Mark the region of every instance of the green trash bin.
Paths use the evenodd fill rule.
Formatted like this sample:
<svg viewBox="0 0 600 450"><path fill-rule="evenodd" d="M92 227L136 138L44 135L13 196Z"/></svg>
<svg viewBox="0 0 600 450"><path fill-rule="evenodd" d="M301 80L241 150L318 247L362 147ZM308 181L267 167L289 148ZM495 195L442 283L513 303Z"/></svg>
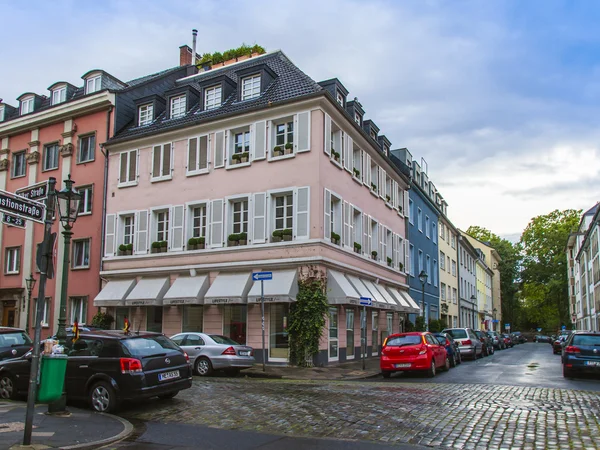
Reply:
<svg viewBox="0 0 600 450"><path fill-rule="evenodd" d="M51 403L59 399L63 392L67 362L67 355L61 354L56 355L42 355L41 361L40 384L37 393L37 402L42 403Z"/></svg>

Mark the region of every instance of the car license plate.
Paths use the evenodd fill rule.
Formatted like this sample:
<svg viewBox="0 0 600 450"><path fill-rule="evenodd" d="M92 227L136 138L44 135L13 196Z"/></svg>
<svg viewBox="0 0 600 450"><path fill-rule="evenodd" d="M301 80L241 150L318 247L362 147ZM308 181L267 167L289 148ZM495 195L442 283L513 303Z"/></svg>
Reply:
<svg viewBox="0 0 600 450"><path fill-rule="evenodd" d="M159 381L164 381L179 378L180 375L179 370L174 370L176 371L172 371L159 374L158 377Z"/></svg>
<svg viewBox="0 0 600 450"><path fill-rule="evenodd" d="M586 360L585 365L590 366L600 366L600 361L587 361Z"/></svg>
<svg viewBox="0 0 600 450"><path fill-rule="evenodd" d="M239 351L239 355L242 356L248 356L250 355L250 351Z"/></svg>
<svg viewBox="0 0 600 450"><path fill-rule="evenodd" d="M411 363L402 363L398 364L395 364L395 368L407 368L411 367Z"/></svg>

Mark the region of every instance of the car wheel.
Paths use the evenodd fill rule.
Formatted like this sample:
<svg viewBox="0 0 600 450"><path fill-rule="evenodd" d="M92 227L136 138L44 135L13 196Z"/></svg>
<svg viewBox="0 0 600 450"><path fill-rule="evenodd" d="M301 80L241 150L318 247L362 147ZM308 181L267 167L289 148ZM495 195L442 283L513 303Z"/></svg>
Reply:
<svg viewBox="0 0 600 450"><path fill-rule="evenodd" d="M158 395L158 398L162 400L166 400L174 398L179 392L180 391L174 391L176 392L172 392L165 394Z"/></svg>
<svg viewBox="0 0 600 450"><path fill-rule="evenodd" d="M462 356L460 352L459 351L456 353L457 357L457 364L461 364L462 362Z"/></svg>
<svg viewBox="0 0 600 450"><path fill-rule="evenodd" d="M573 377L573 373L572 369L570 369L563 365L563 377L565 378L569 378Z"/></svg>
<svg viewBox="0 0 600 450"><path fill-rule="evenodd" d="M450 360L449 356L446 356L444 365L443 370L445 371L449 371L451 366Z"/></svg>
<svg viewBox="0 0 600 450"><path fill-rule="evenodd" d="M201 376L208 376L212 374L213 370L212 365L209 359L205 357L201 357L196 361L195 368L197 374Z"/></svg>
<svg viewBox="0 0 600 450"><path fill-rule="evenodd" d="M454 354L453 352L452 358L450 360L450 367L455 368L457 364L457 356L456 351Z"/></svg>
<svg viewBox="0 0 600 450"><path fill-rule="evenodd" d="M387 378L386 379L390 378L391 374L391 372L389 371L382 371L382 374L383 378Z"/></svg>
<svg viewBox="0 0 600 450"><path fill-rule="evenodd" d="M115 411L117 407L117 400L115 391L107 382L101 381L92 386L89 395L90 405L94 411L108 413Z"/></svg>
<svg viewBox="0 0 600 450"><path fill-rule="evenodd" d="M17 394L16 387L13 378L8 374L2 374L0 378L0 398L5 399L15 399Z"/></svg>
<svg viewBox="0 0 600 450"><path fill-rule="evenodd" d="M432 356L432 358L431 365L429 370L427 372L427 376L431 378L435 377L436 373L436 370L435 361Z"/></svg>
<svg viewBox="0 0 600 450"><path fill-rule="evenodd" d="M491 347L490 355L491 354L492 356L495 352L495 351L494 347Z"/></svg>

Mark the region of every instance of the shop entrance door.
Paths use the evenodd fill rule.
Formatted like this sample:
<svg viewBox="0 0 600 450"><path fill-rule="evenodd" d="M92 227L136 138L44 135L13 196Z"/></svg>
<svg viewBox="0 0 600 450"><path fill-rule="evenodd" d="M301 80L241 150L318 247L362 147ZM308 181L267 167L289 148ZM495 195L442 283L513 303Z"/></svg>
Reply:
<svg viewBox="0 0 600 450"><path fill-rule="evenodd" d="M15 327L15 317L16 313L15 311L15 307L6 307L6 305L3 309L3 316L2 325L4 326L11 327Z"/></svg>

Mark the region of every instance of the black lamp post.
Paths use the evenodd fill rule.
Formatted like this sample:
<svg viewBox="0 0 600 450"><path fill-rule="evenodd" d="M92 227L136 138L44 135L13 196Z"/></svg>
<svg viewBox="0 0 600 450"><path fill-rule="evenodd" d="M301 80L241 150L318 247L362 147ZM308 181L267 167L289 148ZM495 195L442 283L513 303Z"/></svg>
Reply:
<svg viewBox="0 0 600 450"><path fill-rule="evenodd" d="M497 331L496 328L496 317L497 309L495 308L493 308L493 330L496 331Z"/></svg>
<svg viewBox="0 0 600 450"><path fill-rule="evenodd" d="M422 289L421 316L424 316L425 300L425 284L427 281L428 276L426 272L422 270L419 275L418 277L422 285Z"/></svg>
<svg viewBox="0 0 600 450"><path fill-rule="evenodd" d="M33 277L33 274L30 274L30 277L25 280L28 296L26 310L26 324L25 329L28 334L29 334L30 315L30 304L31 300L32 292L35 286L37 280Z"/></svg>
<svg viewBox="0 0 600 450"><path fill-rule="evenodd" d="M64 237L64 244L63 265L61 291L60 310L58 324L57 338L60 344L64 345L66 338L65 324L66 322L66 310L69 268L70 258L70 243L72 234L71 229L78 216L81 196L73 187L74 182L69 174L67 180L64 180L65 188L56 193L59 216L64 229L62 233Z"/></svg>
<svg viewBox="0 0 600 450"><path fill-rule="evenodd" d="M470 298L473 304L473 329L477 329L476 322L476 303L477 299L474 294Z"/></svg>

